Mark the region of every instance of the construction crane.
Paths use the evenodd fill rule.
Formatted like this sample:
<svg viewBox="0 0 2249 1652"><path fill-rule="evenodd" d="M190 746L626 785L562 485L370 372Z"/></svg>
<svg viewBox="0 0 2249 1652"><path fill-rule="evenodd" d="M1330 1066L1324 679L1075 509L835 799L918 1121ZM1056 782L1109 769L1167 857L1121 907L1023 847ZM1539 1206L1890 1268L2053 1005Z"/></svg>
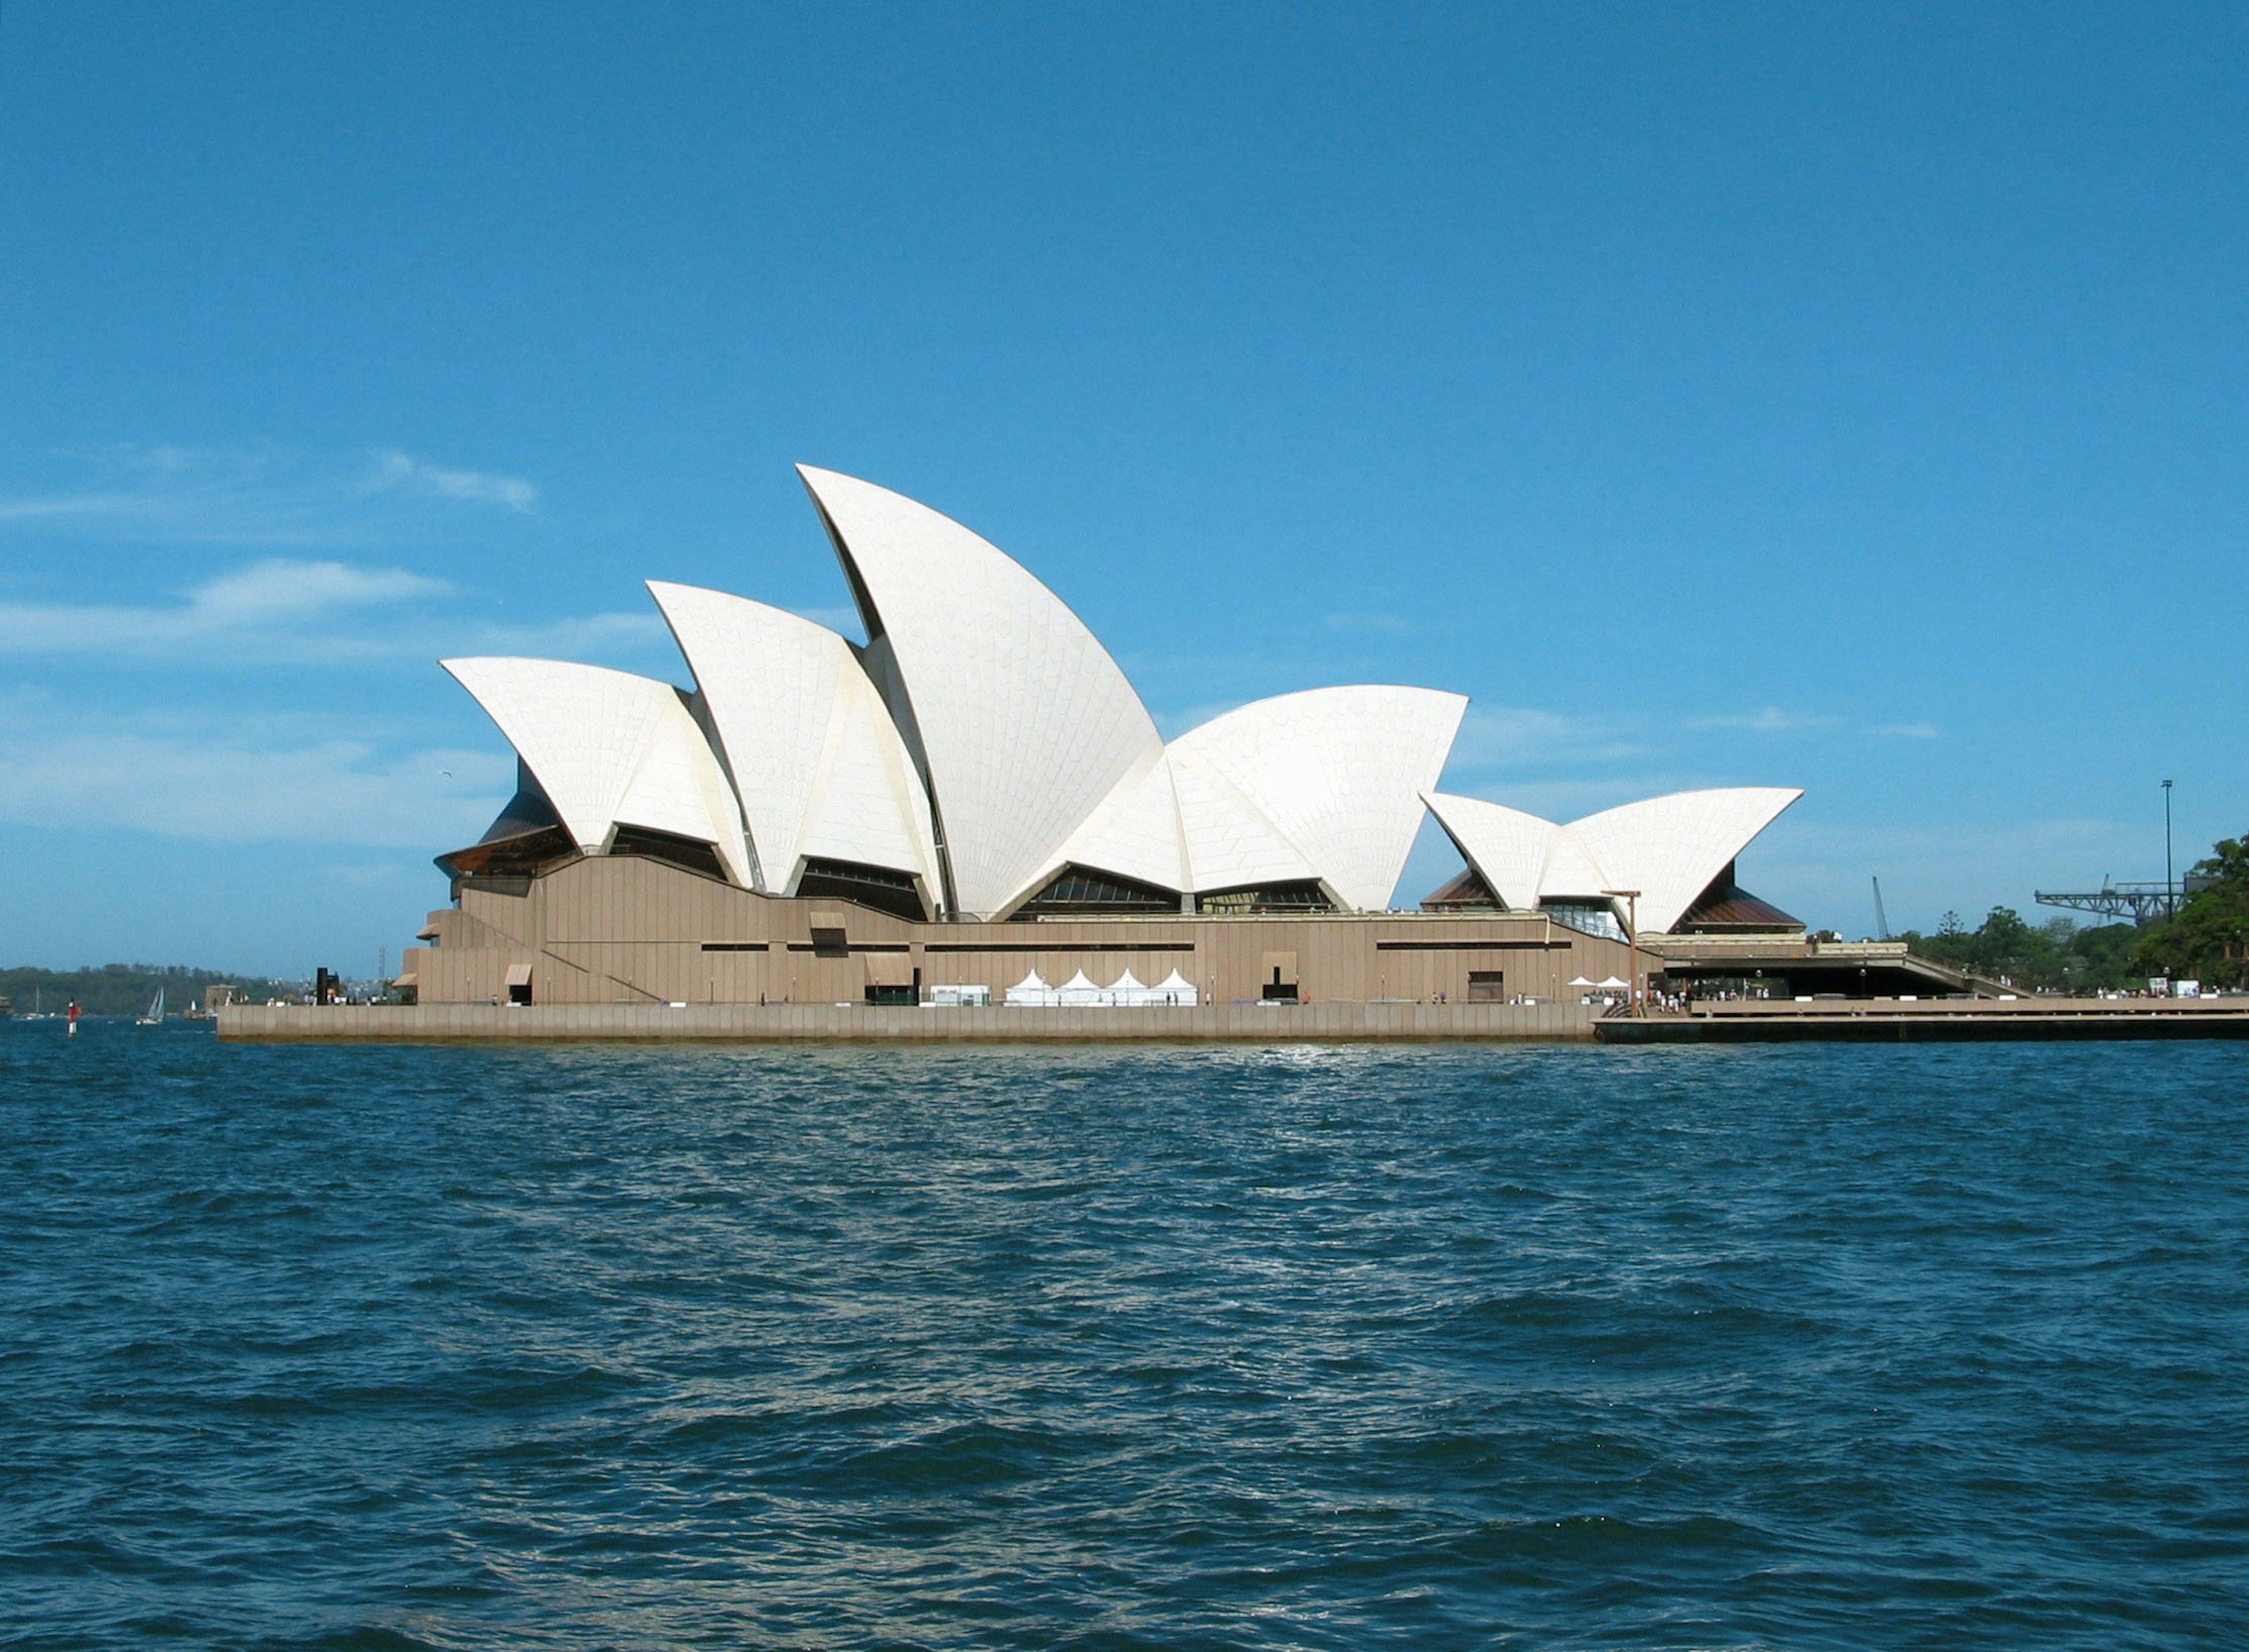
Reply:
<svg viewBox="0 0 2249 1652"><path fill-rule="evenodd" d="M2114 919L2129 917L2136 925L2142 926L2176 912L2183 894L2192 894L2210 880L2205 877L2191 876L2181 882L2143 882L2116 884L2106 881L2100 891L2082 892L2034 891L2035 901L2043 905L2096 913Z"/></svg>
<svg viewBox="0 0 2249 1652"><path fill-rule="evenodd" d="M1888 923L1878 878L1874 876L1871 879L1873 889L1873 897L1877 924L1877 940L1887 942L1892 939Z"/></svg>

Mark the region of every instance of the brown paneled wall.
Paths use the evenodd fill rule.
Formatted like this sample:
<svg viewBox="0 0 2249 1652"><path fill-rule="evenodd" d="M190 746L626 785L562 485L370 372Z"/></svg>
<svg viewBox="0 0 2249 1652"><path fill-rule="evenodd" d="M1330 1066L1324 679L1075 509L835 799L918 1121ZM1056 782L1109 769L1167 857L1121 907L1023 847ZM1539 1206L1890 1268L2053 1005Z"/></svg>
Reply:
<svg viewBox="0 0 2249 1652"><path fill-rule="evenodd" d="M824 897L814 903L760 895L643 857L608 857L576 860L510 894L464 883L458 906L430 914L431 946L409 951L404 964L422 1003L470 1003L505 999L510 967L530 964L536 1002L831 1003L863 1002L869 985L986 986L994 1003L1033 970L1055 987L1078 973L1105 987L1127 971L1152 987L1176 969L1212 1002L1256 999L1279 967L1303 999L1466 1001L1473 970L1482 999L1493 994L1489 974L1501 972L1505 998L1575 999L1566 981L1627 974L1627 948L1559 926L1536 914L1198 917L920 925ZM825 919L841 912L845 947L813 946L814 910Z"/></svg>

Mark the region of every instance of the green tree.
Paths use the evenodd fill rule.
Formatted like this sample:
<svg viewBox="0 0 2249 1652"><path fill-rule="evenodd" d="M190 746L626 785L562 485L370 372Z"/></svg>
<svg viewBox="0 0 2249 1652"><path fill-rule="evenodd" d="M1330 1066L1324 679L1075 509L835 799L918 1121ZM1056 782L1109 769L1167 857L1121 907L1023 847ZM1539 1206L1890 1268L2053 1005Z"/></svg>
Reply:
<svg viewBox="0 0 2249 1652"><path fill-rule="evenodd" d="M2129 977L2129 953L2136 932L2130 925L2114 925L2080 930L2070 918L2057 917L2034 927L2012 907L1994 906L1976 931L1966 931L1956 914L1948 912L1936 934L1926 937L1912 931L1901 937L1916 954L1957 968L2024 988L2087 992L2122 986Z"/></svg>
<svg viewBox="0 0 2249 1652"><path fill-rule="evenodd" d="M2200 980L2210 984L2238 987L2249 984L2249 838L2220 840L2214 847L2214 854L2192 866L2189 878L2202 885L2185 898L2174 915L2148 928L2131 953L2132 967L2144 975Z"/></svg>

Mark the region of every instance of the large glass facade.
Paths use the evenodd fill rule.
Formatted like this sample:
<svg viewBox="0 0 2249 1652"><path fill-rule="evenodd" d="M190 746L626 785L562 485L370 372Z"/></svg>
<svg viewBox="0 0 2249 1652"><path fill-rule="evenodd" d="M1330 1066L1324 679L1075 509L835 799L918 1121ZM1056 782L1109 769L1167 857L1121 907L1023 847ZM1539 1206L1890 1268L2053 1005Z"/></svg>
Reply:
<svg viewBox="0 0 2249 1652"><path fill-rule="evenodd" d="M1174 891L1072 864L1065 868L1017 912L1020 916L1177 915L1180 908L1180 897Z"/></svg>
<svg viewBox="0 0 2249 1652"><path fill-rule="evenodd" d="M1266 885L1207 892L1197 897L1197 911L1212 914L1276 912L1290 913L1325 912L1336 910L1335 905L1321 885L1312 879Z"/></svg>
<svg viewBox="0 0 2249 1652"><path fill-rule="evenodd" d="M1556 923L1586 935L1622 942L1627 939L1623 927L1612 908L1606 904L1550 900L1541 903L1541 911Z"/></svg>
<svg viewBox="0 0 2249 1652"><path fill-rule="evenodd" d="M808 859L795 893L801 898L851 901L911 921L924 921L928 915L920 891L912 875L897 870L818 857Z"/></svg>

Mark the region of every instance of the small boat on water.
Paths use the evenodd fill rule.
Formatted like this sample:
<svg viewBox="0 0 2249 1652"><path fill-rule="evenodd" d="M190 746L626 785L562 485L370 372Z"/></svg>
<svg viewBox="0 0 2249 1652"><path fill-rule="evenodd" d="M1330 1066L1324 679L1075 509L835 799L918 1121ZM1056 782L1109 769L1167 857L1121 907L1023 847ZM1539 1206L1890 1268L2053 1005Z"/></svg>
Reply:
<svg viewBox="0 0 2249 1652"><path fill-rule="evenodd" d="M164 1018L164 994L161 988L153 1000L147 1014L138 1018L136 1025L160 1025Z"/></svg>

